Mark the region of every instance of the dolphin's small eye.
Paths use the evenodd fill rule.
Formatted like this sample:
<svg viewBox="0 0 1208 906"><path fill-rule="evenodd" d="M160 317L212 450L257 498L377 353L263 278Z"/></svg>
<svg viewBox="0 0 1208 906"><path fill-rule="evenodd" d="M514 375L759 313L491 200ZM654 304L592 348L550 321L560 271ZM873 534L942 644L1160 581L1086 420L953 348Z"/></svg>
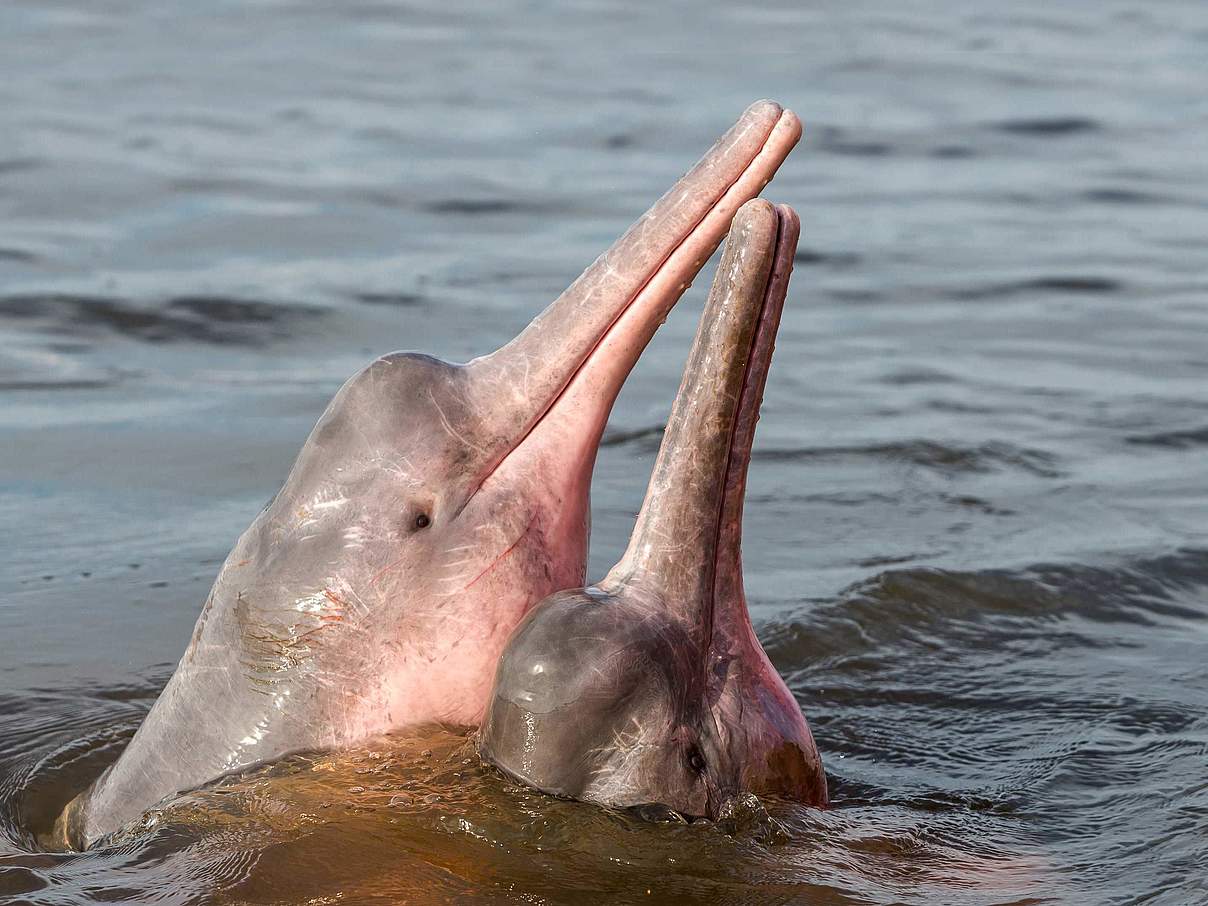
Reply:
<svg viewBox="0 0 1208 906"><path fill-rule="evenodd" d="M698 749L693 748L688 757L688 764L693 771L699 774L703 773L706 767L704 759L702 755Z"/></svg>
<svg viewBox="0 0 1208 906"><path fill-rule="evenodd" d="M430 518L426 513L421 513L416 516L414 524L417 529L426 528L430 523Z"/></svg>

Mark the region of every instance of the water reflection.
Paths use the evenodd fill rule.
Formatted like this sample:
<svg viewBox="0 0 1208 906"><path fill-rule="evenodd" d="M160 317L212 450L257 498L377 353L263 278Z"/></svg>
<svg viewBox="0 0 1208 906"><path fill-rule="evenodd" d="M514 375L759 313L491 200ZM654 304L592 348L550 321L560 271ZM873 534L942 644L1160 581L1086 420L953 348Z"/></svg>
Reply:
<svg viewBox="0 0 1208 906"><path fill-rule="evenodd" d="M1202 668L1208 576L1207 356L1208 120L1204 116L1205 11L1195 4L765 4L532 7L485 5L466 18L442 5L270 3L230 9L115 3L8 3L0 16L0 522L5 534L0 607L0 894L19 902L497 902L976 903L1200 901L1207 825L1208 685ZM219 560L268 498L333 390L374 355L405 347L462 360L500 345L621 231L749 101L771 94L803 115L806 136L769 193L803 213L803 238L756 446L746 519L746 580L761 638L808 714L825 759L836 807L823 813L779 805L727 827L651 823L518 790L475 763L468 739L447 730L336 755L308 755L185 798L141 831L88 855L44 852L57 810L118 754L181 654ZM707 284L707 272L652 344L621 398L599 459L594 490L593 577L615 561L628 535Z"/></svg>

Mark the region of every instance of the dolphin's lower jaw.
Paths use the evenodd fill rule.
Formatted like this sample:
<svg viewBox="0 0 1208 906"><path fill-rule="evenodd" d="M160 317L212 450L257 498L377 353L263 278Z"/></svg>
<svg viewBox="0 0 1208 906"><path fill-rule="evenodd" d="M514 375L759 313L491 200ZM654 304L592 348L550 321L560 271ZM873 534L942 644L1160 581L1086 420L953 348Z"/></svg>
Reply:
<svg viewBox="0 0 1208 906"><path fill-rule="evenodd" d="M741 534L746 482L755 432L800 230L798 217L790 207L776 206L778 227L775 250L736 411L728 454L714 556L713 595L708 619L712 665L707 680L714 721L731 751L745 752L735 781L738 792L769 793L820 807L828 805L826 777L815 741L799 706L760 643L751 624L744 588L741 558Z"/></svg>
<svg viewBox="0 0 1208 906"><path fill-rule="evenodd" d="M587 552L588 490L598 442L619 388L658 325L724 235L735 209L760 191L798 139L801 127L793 114L769 102L756 103L690 172L516 339L489 356L458 366L412 353L386 356L346 383L321 418L276 498L239 540L222 568L177 670L120 759L64 812L76 846L86 846L128 824L161 799L228 773L296 750L340 746L382 731L434 721L473 724L481 719L499 652L513 628L531 605L558 588L582 586Z"/></svg>
<svg viewBox="0 0 1208 906"><path fill-rule="evenodd" d="M483 757L522 781L551 793L620 808L658 803L683 815L717 817L735 796L746 793L771 794L814 805L826 805L826 781L816 746L799 708L758 642L747 613L739 551L745 479L754 431L799 230L794 212L753 200L736 216L685 371L626 555L597 587L560 592L540 603L520 625L502 655L479 747Z"/></svg>

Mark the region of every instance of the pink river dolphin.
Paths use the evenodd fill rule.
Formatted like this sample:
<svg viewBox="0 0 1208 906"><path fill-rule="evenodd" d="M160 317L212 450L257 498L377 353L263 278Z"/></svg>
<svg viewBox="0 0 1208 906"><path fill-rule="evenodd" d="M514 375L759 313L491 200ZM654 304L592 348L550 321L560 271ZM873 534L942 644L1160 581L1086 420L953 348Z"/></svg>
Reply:
<svg viewBox="0 0 1208 906"><path fill-rule="evenodd" d="M65 808L57 824L65 844L81 850L131 823L165 797L292 751L345 747L374 734L434 722L477 726L484 716L501 650L526 612L550 593L584 585L589 529L589 486L601 435L618 392L654 332L725 235L738 208L762 190L801 136L799 119L773 102L755 102L686 175L513 340L494 352L460 365L413 352L387 354L350 379L336 394L302 448L281 490L239 539L221 568L178 667L121 757Z"/></svg>

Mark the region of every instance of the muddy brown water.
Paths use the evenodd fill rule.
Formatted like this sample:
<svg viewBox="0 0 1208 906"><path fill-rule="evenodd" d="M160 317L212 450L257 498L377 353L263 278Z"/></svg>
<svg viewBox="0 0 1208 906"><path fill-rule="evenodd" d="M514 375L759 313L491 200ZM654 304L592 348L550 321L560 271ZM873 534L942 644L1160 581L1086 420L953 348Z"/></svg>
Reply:
<svg viewBox="0 0 1208 906"><path fill-rule="evenodd" d="M0 851L0 901L18 903L657 902L1201 904L1208 900L1208 11L1199 3L580 4L554 14L543 4L483 4L471 16L443 4L17 2L0 7ZM344 753L308 753L185 797L113 846L85 854L45 853L37 842L62 804L116 756L172 671L222 556L281 481L304 436L340 382L377 354L406 347L464 360L509 338L681 173L751 99L773 95L803 116L806 136L768 194L802 212L803 237L752 466L744 555L757 631L809 717L825 758L835 807L824 813L772 802L717 825L656 824L520 790L477 764L470 738L439 728ZM660 332L619 400L595 475L592 575L598 577L624 547L708 282L705 274Z"/></svg>

